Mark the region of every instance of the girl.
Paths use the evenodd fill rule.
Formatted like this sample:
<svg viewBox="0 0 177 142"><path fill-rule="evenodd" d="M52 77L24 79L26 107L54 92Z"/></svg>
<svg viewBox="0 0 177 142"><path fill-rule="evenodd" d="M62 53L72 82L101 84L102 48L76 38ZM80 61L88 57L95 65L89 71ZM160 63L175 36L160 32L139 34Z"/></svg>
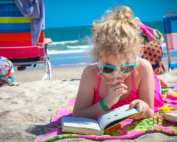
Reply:
<svg viewBox="0 0 177 142"><path fill-rule="evenodd" d="M108 16L103 18L104 22L100 24L94 42L93 53L92 51L94 57L97 58L97 63L89 65L90 66L86 67L82 75L78 92L73 112L73 117L82 117L96 119L103 113L109 110L128 104L130 104L130 109L136 107L141 110L140 114L135 116L134 119L146 118L150 117L154 115L154 107L163 106L163 101L160 92L160 85L157 76L154 74L150 63L144 59L140 58L141 54L140 48L142 44L142 40L140 35L140 31L136 21L133 17L133 12L129 7L117 5L107 14Z"/></svg>

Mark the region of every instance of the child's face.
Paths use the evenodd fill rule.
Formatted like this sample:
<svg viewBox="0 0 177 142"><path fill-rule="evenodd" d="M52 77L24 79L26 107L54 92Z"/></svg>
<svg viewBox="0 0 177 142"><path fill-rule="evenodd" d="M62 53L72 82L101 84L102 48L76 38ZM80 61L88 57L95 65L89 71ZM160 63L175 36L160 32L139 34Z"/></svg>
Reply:
<svg viewBox="0 0 177 142"><path fill-rule="evenodd" d="M102 72L102 74L106 79L110 81L114 81L115 79L119 79L126 80L126 79L130 74L131 73L127 73L125 74L120 72L118 68L116 70L116 71L110 74L103 74ZM102 65L111 65L117 67L122 66L123 65L120 60L122 59L118 60L114 55L109 55L105 58L106 60L105 61L101 60L99 60L101 66ZM124 60L126 60L125 57ZM128 63L129 62L125 63L128 64Z"/></svg>

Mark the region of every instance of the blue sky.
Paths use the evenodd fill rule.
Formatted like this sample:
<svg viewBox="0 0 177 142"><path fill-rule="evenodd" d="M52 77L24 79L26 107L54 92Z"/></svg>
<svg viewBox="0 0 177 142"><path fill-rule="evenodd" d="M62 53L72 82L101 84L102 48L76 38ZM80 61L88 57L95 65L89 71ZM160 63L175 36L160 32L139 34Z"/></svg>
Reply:
<svg viewBox="0 0 177 142"><path fill-rule="evenodd" d="M110 8L113 7L117 4L125 5L130 7L134 12L135 16L139 17L142 22L162 21L163 19L163 15L168 12L173 12L177 11L177 0L44 0L45 9L46 15L46 28L59 27L83 26L90 25L91 25L93 20L97 18L100 18L105 11Z"/></svg>

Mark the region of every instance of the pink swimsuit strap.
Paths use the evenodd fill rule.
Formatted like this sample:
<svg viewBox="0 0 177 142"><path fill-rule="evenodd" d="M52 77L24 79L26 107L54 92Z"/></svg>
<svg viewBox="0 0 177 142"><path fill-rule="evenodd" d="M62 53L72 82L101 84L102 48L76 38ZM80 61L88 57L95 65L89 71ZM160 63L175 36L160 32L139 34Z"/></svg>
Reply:
<svg viewBox="0 0 177 142"><path fill-rule="evenodd" d="M101 82L101 73L99 69L98 68L99 74L98 75L98 79L97 90L94 92L97 92L98 94Z"/></svg>

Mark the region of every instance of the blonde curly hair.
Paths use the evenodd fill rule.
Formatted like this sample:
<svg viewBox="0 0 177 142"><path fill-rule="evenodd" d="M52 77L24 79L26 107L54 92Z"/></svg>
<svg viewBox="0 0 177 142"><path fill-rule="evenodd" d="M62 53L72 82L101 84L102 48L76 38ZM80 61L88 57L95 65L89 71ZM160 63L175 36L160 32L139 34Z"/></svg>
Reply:
<svg viewBox="0 0 177 142"><path fill-rule="evenodd" d="M139 56L141 55L141 51L142 39L140 35L140 29L137 23L137 19L133 17L133 12L129 7L120 5L116 5L113 9L105 12L98 27L99 27L96 33L96 37L94 39L94 43L92 51L92 56L93 54L94 58L98 57L100 60L100 58L104 60L107 55L113 55L119 59L123 62L124 57L128 57L130 61L134 60L135 56Z"/></svg>

